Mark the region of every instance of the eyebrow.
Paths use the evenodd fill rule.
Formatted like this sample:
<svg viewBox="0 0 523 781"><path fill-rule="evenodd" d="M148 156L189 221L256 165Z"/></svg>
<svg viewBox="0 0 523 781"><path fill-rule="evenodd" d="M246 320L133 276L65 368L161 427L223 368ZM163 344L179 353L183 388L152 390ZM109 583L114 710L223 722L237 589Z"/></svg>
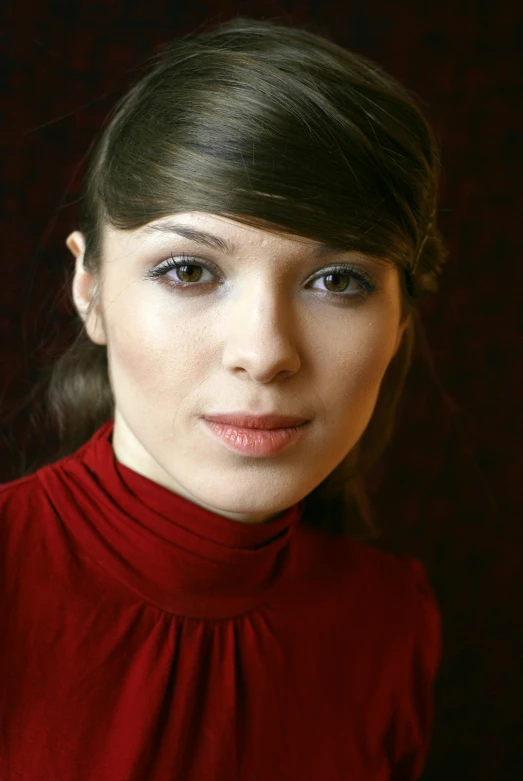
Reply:
<svg viewBox="0 0 523 781"><path fill-rule="evenodd" d="M161 233L176 234L195 242L230 255L234 254L235 247L216 235L181 224L172 222L164 222L145 226L145 232L150 233L158 232Z"/></svg>
<svg viewBox="0 0 523 781"><path fill-rule="evenodd" d="M228 242L220 237L203 230L196 229L190 226L170 221L163 222L145 226L144 231L147 233L159 233L176 234L182 237L229 255L234 255L236 250L235 245ZM352 251L350 250L323 243L317 246L312 253L313 257L323 258L327 256ZM371 258L380 264L380 259Z"/></svg>

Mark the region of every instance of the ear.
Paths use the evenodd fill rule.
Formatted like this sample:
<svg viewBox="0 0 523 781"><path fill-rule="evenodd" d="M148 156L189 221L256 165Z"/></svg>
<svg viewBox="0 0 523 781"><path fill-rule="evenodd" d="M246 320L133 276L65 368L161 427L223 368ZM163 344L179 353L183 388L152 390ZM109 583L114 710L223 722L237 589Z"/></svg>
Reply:
<svg viewBox="0 0 523 781"><path fill-rule="evenodd" d="M85 239L82 233L74 230L68 237L65 243L76 259L75 270L72 287L72 296L76 310L84 322L88 335L95 344L106 345L107 341L103 322L100 311L100 301L95 302L90 314L88 308L96 292L96 277L84 268L85 246Z"/></svg>

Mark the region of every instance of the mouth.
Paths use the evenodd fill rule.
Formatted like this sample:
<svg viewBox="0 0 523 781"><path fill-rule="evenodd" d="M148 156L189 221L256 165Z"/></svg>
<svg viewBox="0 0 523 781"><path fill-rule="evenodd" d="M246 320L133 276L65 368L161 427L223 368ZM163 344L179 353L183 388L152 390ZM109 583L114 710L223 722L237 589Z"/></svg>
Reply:
<svg viewBox="0 0 523 781"><path fill-rule="evenodd" d="M310 427L310 420L295 426L279 427L270 429L264 428L242 427L212 420L204 419L207 428L213 437L221 442L227 449L245 456L256 458L264 458L274 456L296 444L305 436Z"/></svg>
<svg viewBox="0 0 523 781"><path fill-rule="evenodd" d="M285 429L297 427L309 422L309 419L301 416L285 415L274 413L270 413L262 415L256 415L246 412L235 412L233 413L220 413L209 415L205 415L204 419L210 422L225 424L236 428L247 429L268 430Z"/></svg>

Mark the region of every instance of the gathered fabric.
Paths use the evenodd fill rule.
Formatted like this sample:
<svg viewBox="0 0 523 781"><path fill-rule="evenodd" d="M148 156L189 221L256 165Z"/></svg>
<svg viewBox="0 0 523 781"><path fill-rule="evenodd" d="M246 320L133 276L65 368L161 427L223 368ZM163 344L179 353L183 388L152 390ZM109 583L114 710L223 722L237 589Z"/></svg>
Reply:
<svg viewBox="0 0 523 781"><path fill-rule="evenodd" d="M226 781L414 781L421 773L429 749L433 719L433 688L441 657L441 618L425 568L419 560L382 551L367 544L314 527L303 520L304 501L298 502L272 521L254 524L231 520L194 503L119 463L112 448L112 418L72 455L0 487L0 778L4 781Z"/></svg>

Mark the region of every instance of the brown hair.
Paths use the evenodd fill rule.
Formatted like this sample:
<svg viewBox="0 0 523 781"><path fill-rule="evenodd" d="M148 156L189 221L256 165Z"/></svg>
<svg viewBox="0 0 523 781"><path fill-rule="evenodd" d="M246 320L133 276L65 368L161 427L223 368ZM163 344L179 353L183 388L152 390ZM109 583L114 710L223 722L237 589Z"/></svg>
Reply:
<svg viewBox="0 0 523 781"><path fill-rule="evenodd" d="M292 27L273 21L236 18L213 29L195 32L160 46L145 64L143 73L116 104L91 147L81 203L80 229L86 238L84 265L97 279L91 309L99 292L104 224L127 231L177 211L202 211L236 219L240 222L376 255L397 266L401 271L402 318L411 316L399 349L386 371L372 418L357 444L331 474L307 496L304 518L316 525L359 538L378 537L363 477L384 452L394 430L397 407L411 363L416 336L422 326L414 303L418 297L438 291L438 276L448 255L435 218L440 169L438 144L416 96L371 61L345 49L309 29ZM46 366L28 399L42 443L54 428L60 447L22 469L20 477L76 451L114 412L114 401L109 381L106 347L92 343L80 320L76 337L67 350ZM37 396L41 397L43 423L37 423ZM417 257L416 272L410 272Z"/></svg>

